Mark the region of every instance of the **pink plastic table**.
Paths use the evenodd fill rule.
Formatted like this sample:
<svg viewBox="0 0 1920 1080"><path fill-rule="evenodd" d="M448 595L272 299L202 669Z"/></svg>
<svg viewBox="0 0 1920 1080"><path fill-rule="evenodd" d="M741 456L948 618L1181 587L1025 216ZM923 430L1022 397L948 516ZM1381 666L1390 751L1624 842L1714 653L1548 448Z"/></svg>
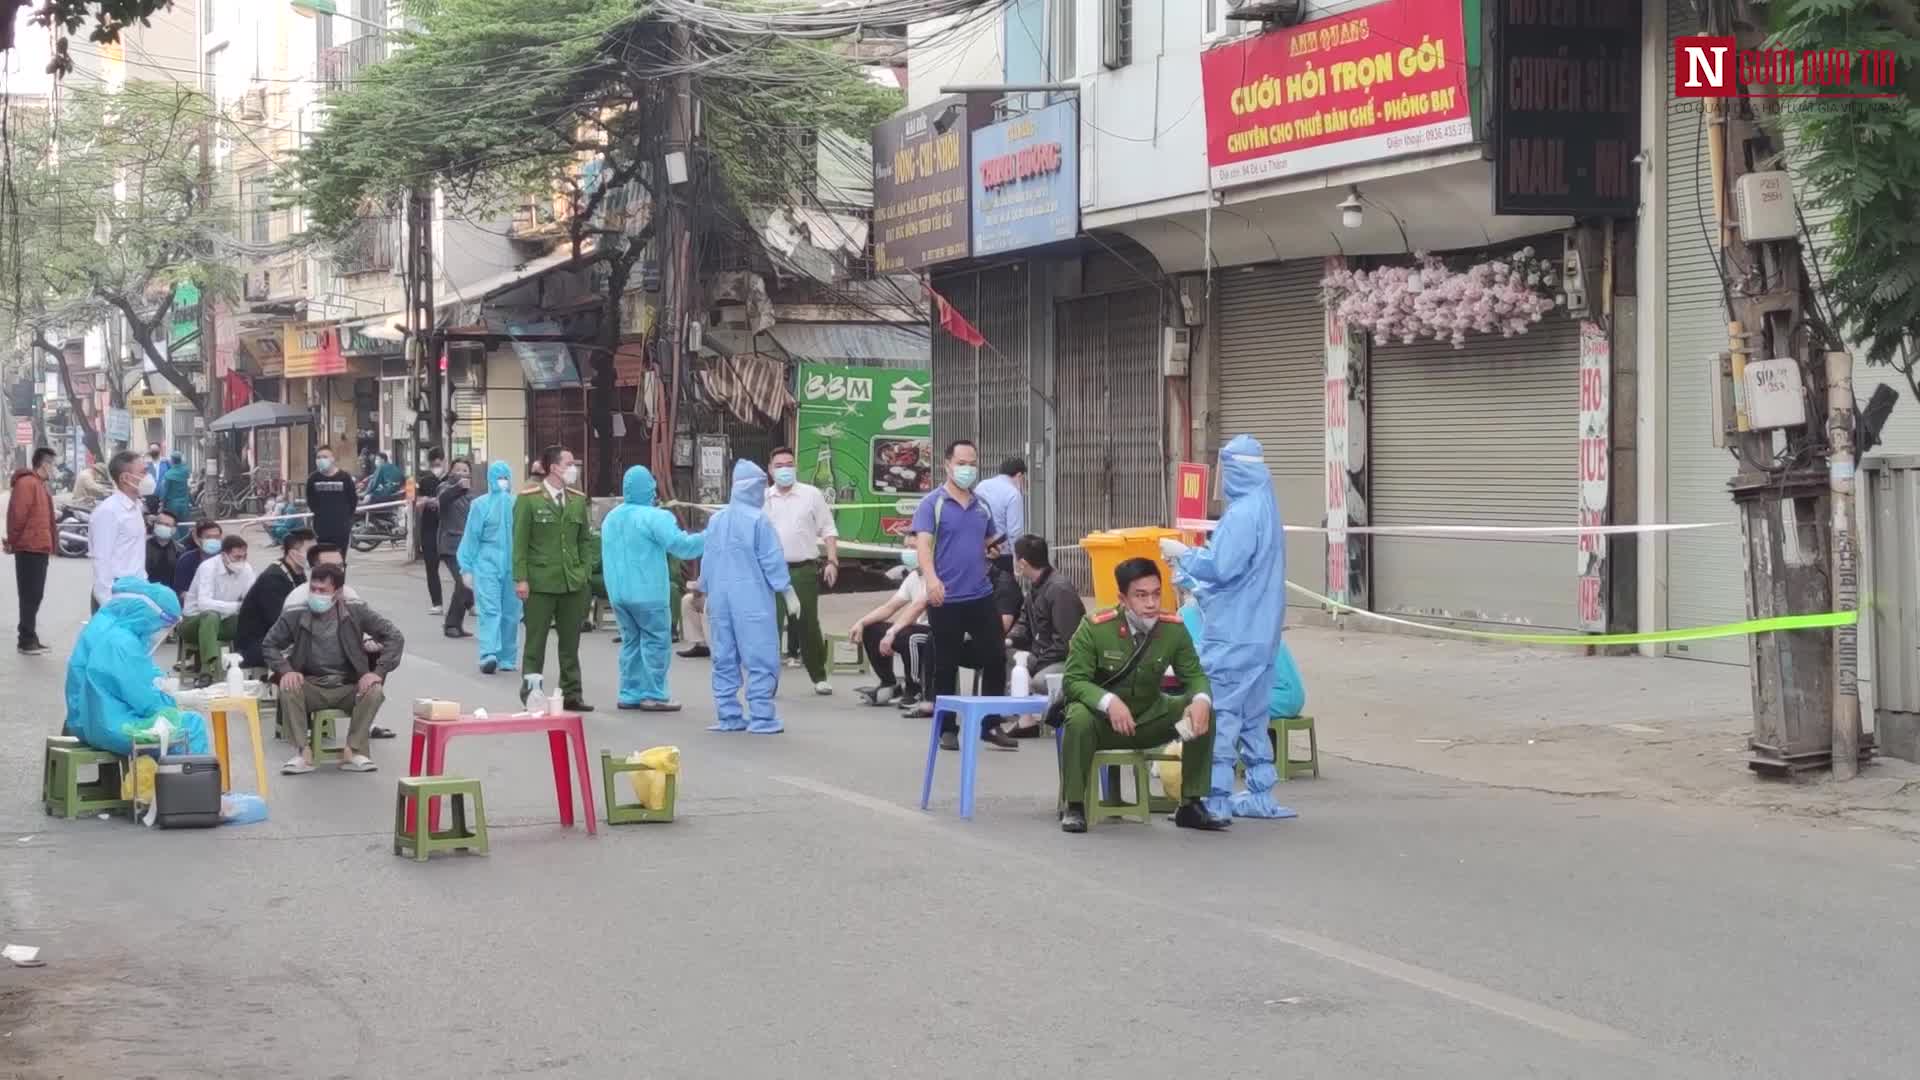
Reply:
<svg viewBox="0 0 1920 1080"><path fill-rule="evenodd" d="M578 774L588 834L596 834L596 813L582 717L575 713L560 712L539 716L510 716L475 719L469 714L452 721L438 721L415 718L408 776L443 775L447 743L457 736L547 733L561 825L570 828L574 823L572 788L568 768L568 741L572 743L574 767ZM439 828L439 798L429 799L430 830ZM409 805L407 813L408 829L413 829L417 805Z"/></svg>

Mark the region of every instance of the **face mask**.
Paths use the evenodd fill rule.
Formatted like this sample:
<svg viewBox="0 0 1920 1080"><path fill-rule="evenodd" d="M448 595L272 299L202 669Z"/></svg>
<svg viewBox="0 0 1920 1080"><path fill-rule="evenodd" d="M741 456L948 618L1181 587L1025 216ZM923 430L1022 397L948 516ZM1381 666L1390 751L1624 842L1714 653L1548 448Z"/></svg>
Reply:
<svg viewBox="0 0 1920 1080"><path fill-rule="evenodd" d="M145 475L141 477L138 487L139 492L142 497L153 495L156 489L156 483L154 479L151 475Z"/></svg>
<svg viewBox="0 0 1920 1080"><path fill-rule="evenodd" d="M200 547L203 553L210 556L218 554L220 550L222 541L219 539L208 539L201 541Z"/></svg>
<svg viewBox="0 0 1920 1080"><path fill-rule="evenodd" d="M919 558L916 550L912 549L907 549L902 552L901 559L902 564L910 571L918 570L919 565Z"/></svg>
<svg viewBox="0 0 1920 1080"><path fill-rule="evenodd" d="M323 614L331 610L334 604L335 597L331 595L310 595L307 602L310 610L316 614Z"/></svg>
<svg viewBox="0 0 1920 1080"><path fill-rule="evenodd" d="M152 534L155 539L163 544L171 542L175 534L175 527L167 525L155 525L152 530Z"/></svg>
<svg viewBox="0 0 1920 1080"><path fill-rule="evenodd" d="M772 475L776 485L782 488L790 488L796 482L796 470L790 466L783 466L774 468Z"/></svg>
<svg viewBox="0 0 1920 1080"><path fill-rule="evenodd" d="M242 556L237 559L230 559L226 560L226 565L229 572L236 572L241 568L245 566L247 561L245 557Z"/></svg>
<svg viewBox="0 0 1920 1080"><path fill-rule="evenodd" d="M500 478L495 481L495 489L502 493L508 493L511 489L511 482L509 478Z"/></svg>
<svg viewBox="0 0 1920 1080"><path fill-rule="evenodd" d="M434 477L442 477L446 475L447 469L443 466L432 466L429 471Z"/></svg>
<svg viewBox="0 0 1920 1080"><path fill-rule="evenodd" d="M565 469L564 476L564 483L568 485L573 485L577 484L579 477L579 469L577 465L570 465Z"/></svg>
<svg viewBox="0 0 1920 1080"><path fill-rule="evenodd" d="M955 485L963 490L971 490L978 478L978 467L973 465L958 465L953 468L952 478Z"/></svg>
<svg viewBox="0 0 1920 1080"><path fill-rule="evenodd" d="M316 463L319 470L324 472L332 469L334 462L331 457L321 457L316 459Z"/></svg>
<svg viewBox="0 0 1920 1080"><path fill-rule="evenodd" d="M1138 615L1130 608L1125 608L1125 618L1132 632L1136 634L1145 634L1151 631L1157 621L1157 617L1146 617Z"/></svg>

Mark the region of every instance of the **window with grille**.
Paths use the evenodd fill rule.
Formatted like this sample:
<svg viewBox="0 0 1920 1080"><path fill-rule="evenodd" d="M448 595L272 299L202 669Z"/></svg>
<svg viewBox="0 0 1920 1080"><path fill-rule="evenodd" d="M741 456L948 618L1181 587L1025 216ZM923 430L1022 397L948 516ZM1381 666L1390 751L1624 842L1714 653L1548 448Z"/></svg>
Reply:
<svg viewBox="0 0 1920 1080"><path fill-rule="evenodd" d="M1118 69L1131 64L1133 54L1133 21L1132 0L1106 0L1102 31L1102 64L1109 69Z"/></svg>

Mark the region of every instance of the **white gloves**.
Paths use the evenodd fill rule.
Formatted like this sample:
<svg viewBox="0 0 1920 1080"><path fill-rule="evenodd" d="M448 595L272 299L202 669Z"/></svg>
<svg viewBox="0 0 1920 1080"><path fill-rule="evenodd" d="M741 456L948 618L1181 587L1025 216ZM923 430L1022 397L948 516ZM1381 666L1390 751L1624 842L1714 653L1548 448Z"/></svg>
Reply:
<svg viewBox="0 0 1920 1080"><path fill-rule="evenodd" d="M798 617L801 607L799 595L796 590L790 587L784 594L789 617Z"/></svg>
<svg viewBox="0 0 1920 1080"><path fill-rule="evenodd" d="M1176 562L1191 551L1189 546L1177 540L1169 538L1162 538L1158 543L1163 557L1170 563Z"/></svg>

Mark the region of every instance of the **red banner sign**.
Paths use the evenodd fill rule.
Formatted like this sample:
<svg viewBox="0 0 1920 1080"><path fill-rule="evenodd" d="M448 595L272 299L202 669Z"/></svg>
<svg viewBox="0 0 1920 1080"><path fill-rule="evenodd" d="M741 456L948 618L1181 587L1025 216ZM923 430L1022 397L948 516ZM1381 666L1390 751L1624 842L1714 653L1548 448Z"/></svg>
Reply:
<svg viewBox="0 0 1920 1080"><path fill-rule="evenodd" d="M1467 143L1473 139L1462 9L1455 0L1388 0L1337 16L1232 42L1201 54L1210 165L1215 186L1222 187L1314 172Z"/></svg>
<svg viewBox="0 0 1920 1080"><path fill-rule="evenodd" d="M1209 507L1209 467L1204 464L1182 462L1177 465L1177 481L1175 507L1176 522L1199 521L1207 519Z"/></svg>

